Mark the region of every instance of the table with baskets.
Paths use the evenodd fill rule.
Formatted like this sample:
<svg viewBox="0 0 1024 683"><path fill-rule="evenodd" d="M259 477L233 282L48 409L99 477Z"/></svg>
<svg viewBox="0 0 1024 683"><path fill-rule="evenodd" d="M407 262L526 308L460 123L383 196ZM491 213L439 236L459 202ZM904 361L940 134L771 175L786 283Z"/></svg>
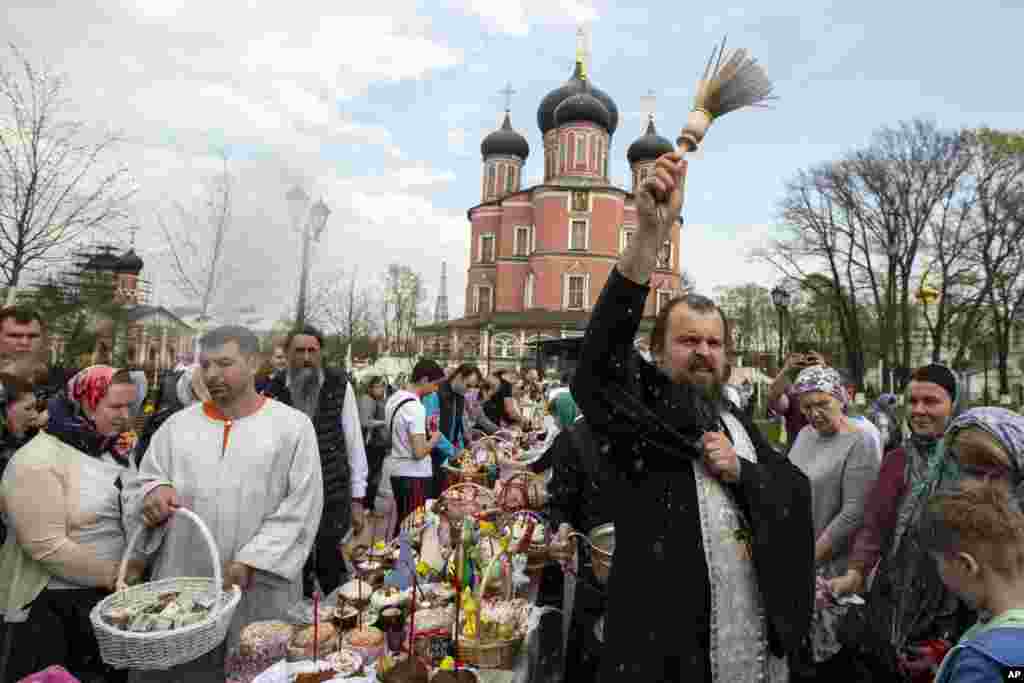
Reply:
<svg viewBox="0 0 1024 683"><path fill-rule="evenodd" d="M496 683L560 680L564 629L560 610L535 605L540 575L550 561L546 549L554 533L542 515L545 496L544 478L529 471L529 447L537 442L523 434L512 438L491 437L489 451L497 453L500 478L455 477L437 501L431 501L402 523L418 560L429 557L428 547L448 558L457 553L464 521L469 517L471 529L502 529L522 552L515 560L530 586L518 585L514 601L509 552L492 550L476 590L477 605L524 604L528 616L513 633L489 633L487 641L459 636L457 649L453 641L454 628L416 632L412 650L418 659L434 668L443 663L443 654L454 654L460 665L474 672L478 681ZM99 603L90 615L104 661L117 668L160 670L191 662L216 649L223 642L242 595L237 588L224 592L219 551L205 523L188 509L177 510L198 527L212 557L215 576L170 578L131 587L123 585L128 557L144 530L140 528L129 542L121 568L119 591ZM362 554L345 558L351 572L371 593L350 601L340 589L319 604L322 623L334 629L335 638L317 649L316 664L309 652L293 652L294 638L313 623L311 603L302 602L280 621L250 625L257 629L271 624L277 648L266 659L246 657L238 651L228 654L228 683L291 683L303 674L337 665L339 679L388 683L387 674L378 674L378 666L395 661L379 659L387 653L408 657L408 623L397 648L353 646L356 627L368 632L382 624L388 604L374 605L374 596L394 590L382 587L388 569L396 564L398 551L390 544L382 554L375 543ZM110 613L130 611L170 595L207 606L208 611L190 625L154 632L133 632L110 624ZM606 577L614 538L613 529L603 529L585 539L592 548L596 575ZM437 600L441 610L452 609L430 586L445 586L445 576L433 575L433 582L425 581L420 594ZM417 601L420 619L430 607L429 600ZM493 587L500 597L487 597Z"/></svg>
<svg viewBox="0 0 1024 683"><path fill-rule="evenodd" d="M454 655L460 665L474 672L478 680L487 683L546 681L559 680L563 642L561 611L535 606L540 574L548 561L546 545L553 536L541 513L544 502L544 479L519 463L503 462L504 478L450 473L449 486L436 501L430 501L403 521L402 529L417 550L416 563L439 550L446 560L457 553L463 521L471 517L480 527L544 529L524 544L525 572L530 586L517 585L515 601L510 571L495 569L501 562L500 552L491 552L483 577L499 574L505 579L481 580L473 591L479 604L527 604L528 621L517 621L524 629L478 641L460 636L455 647L454 625L437 629L420 627L425 611L452 610L451 602L431 605L430 589L443 581L436 575L421 588L427 593L427 610L418 601L416 614L411 616L408 603L402 606L402 640L388 643L384 652L355 649L364 660L360 673L347 679L354 681L388 681L378 670L396 661L382 658L383 654L408 657L408 620L417 623L413 651L417 658L434 668L441 664L445 654ZM368 600L360 593L358 604L364 625L386 629L383 604L375 604L377 597L398 589L382 587L386 574L398 561L395 545L371 541L368 548L346 559L351 572L373 588ZM232 683L288 683L297 671L312 670L312 662L284 660L274 662L255 677L235 677ZM336 596L328 596L323 603L328 609L335 606ZM459 607L459 628L465 628L464 613ZM500 438L490 440L496 445L509 442ZM345 635L338 642L345 648ZM351 622L340 626L351 629Z"/></svg>

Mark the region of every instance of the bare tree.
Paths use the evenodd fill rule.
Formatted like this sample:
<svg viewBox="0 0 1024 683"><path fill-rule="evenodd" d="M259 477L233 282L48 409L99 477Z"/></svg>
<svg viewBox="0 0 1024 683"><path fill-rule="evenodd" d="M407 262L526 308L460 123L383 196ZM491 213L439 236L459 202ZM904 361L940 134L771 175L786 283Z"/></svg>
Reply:
<svg viewBox="0 0 1024 683"><path fill-rule="evenodd" d="M206 182L205 191L198 208L190 209L181 202L173 202L174 227L169 226L166 217L158 213L157 219L172 257L172 267L175 285L182 295L193 301L199 301L201 322L207 320L214 305L219 303L218 298L228 273L229 264L224 260L226 238L231 228L233 207L233 179L229 171L227 155L221 153L223 172Z"/></svg>
<svg viewBox="0 0 1024 683"><path fill-rule="evenodd" d="M358 285L358 268L347 274L343 271L333 274L314 283L309 308L309 318L325 328L336 337L337 345L336 355L340 357L345 349L350 346L357 337L369 337L373 330L374 323L372 315L373 299L369 289Z"/></svg>
<svg viewBox="0 0 1024 683"><path fill-rule="evenodd" d="M89 130L85 123L64 117L66 81L64 76L36 66L15 46L11 45L9 59L0 65L0 271L8 288L8 303L12 300L26 273L68 260L68 248L99 227L112 232L126 220L125 205L132 192L128 185L127 171L122 165L109 166L109 155L121 140L116 134Z"/></svg>
<svg viewBox="0 0 1024 683"><path fill-rule="evenodd" d="M392 350L402 354L411 354L414 349L414 331L418 321L425 311L426 292L421 275L413 271L410 267L391 263L384 274L384 291L382 299L383 325L386 345Z"/></svg>
<svg viewBox="0 0 1024 683"><path fill-rule="evenodd" d="M780 204L782 217L789 231L788 238L775 241L767 248L754 251L753 257L771 264L787 279L798 282L818 300L828 302L833 308L845 345L846 363L856 380L861 382L864 371L864 326L858 284L859 273L854 266L854 256L858 246L856 233L833 190L833 166L827 165L798 173L797 177L787 184L786 194Z"/></svg>
<svg viewBox="0 0 1024 683"><path fill-rule="evenodd" d="M998 166L997 181L985 187L979 205L984 227L979 255L984 270L989 314L995 338L1001 395L1009 393L1008 360L1012 334L1024 315L1024 247L1020 244L1024 238L1024 134L982 130L977 132L977 141L994 165Z"/></svg>
<svg viewBox="0 0 1024 683"><path fill-rule="evenodd" d="M791 277L798 276L803 282L809 272L825 272L846 343L849 366L860 379L864 362L866 315L871 312L879 334L879 350L888 369L909 367L913 343L915 286L921 263L934 235L943 236L947 274L955 273L952 246L945 236L953 235L967 196L959 189L970 166L962 133L940 130L930 122L915 120L876 131L870 145L846 155L844 159L801 173L788 187L782 206L783 217L792 233L757 255Z"/></svg>

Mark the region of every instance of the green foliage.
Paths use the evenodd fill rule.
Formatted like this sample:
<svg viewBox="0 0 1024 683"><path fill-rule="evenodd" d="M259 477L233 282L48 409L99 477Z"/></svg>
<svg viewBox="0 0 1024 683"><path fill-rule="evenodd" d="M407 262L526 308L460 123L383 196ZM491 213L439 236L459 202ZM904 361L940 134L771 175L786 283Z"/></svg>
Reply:
<svg viewBox="0 0 1024 683"><path fill-rule="evenodd" d="M99 336L97 325L104 320L113 334L114 344L112 361L116 364L124 364L127 359L127 344L123 342L129 309L118 301L116 281L109 273L79 271L59 278L52 278L21 295L19 300L37 309L51 334L60 335L64 341L64 353L61 362L75 362L82 354L91 354L95 349Z"/></svg>
<svg viewBox="0 0 1024 683"><path fill-rule="evenodd" d="M985 128L980 128L973 132L979 141L993 151L999 152L1010 155L1019 155L1024 154L1024 134L1016 132L1002 131Z"/></svg>

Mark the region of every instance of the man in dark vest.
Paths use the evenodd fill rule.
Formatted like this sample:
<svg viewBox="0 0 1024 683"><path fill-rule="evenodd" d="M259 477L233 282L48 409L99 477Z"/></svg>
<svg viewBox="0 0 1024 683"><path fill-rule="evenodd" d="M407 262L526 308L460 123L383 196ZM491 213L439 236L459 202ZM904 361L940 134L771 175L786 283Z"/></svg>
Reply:
<svg viewBox="0 0 1024 683"><path fill-rule="evenodd" d="M323 475L324 507L316 542L304 572L304 588L307 595L311 595L317 580L323 595L329 594L342 583L346 571L338 547L351 526L357 534L363 527L367 476L367 462L355 392L343 373L323 367L321 355L323 335L313 326L304 326L289 333L284 345L289 361L287 371L274 376L267 390L267 395L306 413L312 421L317 433Z"/></svg>

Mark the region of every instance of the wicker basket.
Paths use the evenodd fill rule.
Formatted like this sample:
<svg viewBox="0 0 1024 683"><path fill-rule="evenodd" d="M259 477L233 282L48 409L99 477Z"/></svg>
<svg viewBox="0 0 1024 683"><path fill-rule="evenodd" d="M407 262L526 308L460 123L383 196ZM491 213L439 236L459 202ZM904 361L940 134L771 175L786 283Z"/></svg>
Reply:
<svg viewBox="0 0 1024 683"><path fill-rule="evenodd" d="M475 641L470 641L460 638L457 649L457 656L460 662L481 669L497 669L510 670L514 668L516 656L524 639L520 637L513 640L489 642L481 644Z"/></svg>
<svg viewBox="0 0 1024 683"><path fill-rule="evenodd" d="M527 573L532 574L540 572L548 563L550 559L549 552L549 545L553 537L553 533L547 520L541 514L528 510L520 510L508 515L503 522L510 527L519 519L531 519L545 526L544 542L539 544L531 542L527 548Z"/></svg>
<svg viewBox="0 0 1024 683"><path fill-rule="evenodd" d="M468 516L475 516L487 510L496 508L496 502L493 492L485 487L468 482L452 485L443 492L435 508L438 514L445 517L453 528L460 528L464 519ZM455 491L474 491L476 495L469 500L453 499L450 494Z"/></svg>
<svg viewBox="0 0 1024 683"><path fill-rule="evenodd" d="M480 669L513 669L518 651L524 640L524 635L518 635L510 640L497 640L482 642L459 637L456 650L459 661ZM492 569L508 552L502 551L493 557L480 582L477 599L479 604L482 605L489 576L493 573ZM511 599L512 593L512 585L511 578L506 578L506 599ZM480 633L479 613L475 632Z"/></svg>
<svg viewBox="0 0 1024 683"><path fill-rule="evenodd" d="M613 523L606 523L593 528L587 536L576 532L570 534L570 538L577 537L587 544L590 550L591 556L592 569L595 577L601 585L606 585L610 575L615 545L615 529Z"/></svg>
<svg viewBox="0 0 1024 683"><path fill-rule="evenodd" d="M489 489L490 477L486 469L479 469L475 472L469 473L462 469L445 464L442 467L449 479L450 485L455 485L465 483L474 484Z"/></svg>
<svg viewBox="0 0 1024 683"><path fill-rule="evenodd" d="M522 510L541 511L545 503L546 486L544 476L524 470L515 473L502 481L501 489L498 493L497 504L505 513L513 513ZM509 495L511 491L516 491L522 495L515 497Z"/></svg>
<svg viewBox="0 0 1024 683"><path fill-rule="evenodd" d="M127 545L118 576L119 591L99 602L89 613L103 662L118 669L149 670L163 670L192 661L212 651L225 639L235 611L241 599L241 592L236 586L229 594L222 591L223 578L218 549L209 530L199 517L189 510L180 507L175 515L184 515L196 524L207 543L212 556L214 571L214 578L170 578L126 588L124 582L129 555L146 527L140 527ZM107 610L154 602L158 595L168 592L177 592L195 595L216 595L217 599L207 618L196 624L169 631L149 633L138 633L122 631L107 624L101 617Z"/></svg>

